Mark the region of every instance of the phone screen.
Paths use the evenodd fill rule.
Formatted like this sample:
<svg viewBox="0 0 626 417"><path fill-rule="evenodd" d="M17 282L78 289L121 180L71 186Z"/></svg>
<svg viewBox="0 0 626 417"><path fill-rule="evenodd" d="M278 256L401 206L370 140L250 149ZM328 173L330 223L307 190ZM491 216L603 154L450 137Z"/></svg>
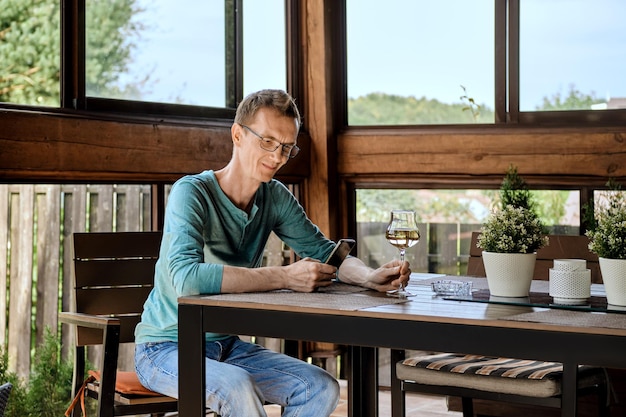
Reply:
<svg viewBox="0 0 626 417"><path fill-rule="evenodd" d="M326 263L334 266L338 268L351 251L355 244L355 241L352 239L341 239L337 244L326 261Z"/></svg>

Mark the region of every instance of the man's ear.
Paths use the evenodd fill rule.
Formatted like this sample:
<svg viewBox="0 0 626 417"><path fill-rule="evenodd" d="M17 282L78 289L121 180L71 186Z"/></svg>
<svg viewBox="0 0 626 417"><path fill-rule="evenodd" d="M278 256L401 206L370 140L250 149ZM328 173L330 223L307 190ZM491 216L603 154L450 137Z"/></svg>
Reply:
<svg viewBox="0 0 626 417"><path fill-rule="evenodd" d="M240 124L236 123L232 123L234 124L231 127L231 138L234 144L240 141L243 134L243 130Z"/></svg>

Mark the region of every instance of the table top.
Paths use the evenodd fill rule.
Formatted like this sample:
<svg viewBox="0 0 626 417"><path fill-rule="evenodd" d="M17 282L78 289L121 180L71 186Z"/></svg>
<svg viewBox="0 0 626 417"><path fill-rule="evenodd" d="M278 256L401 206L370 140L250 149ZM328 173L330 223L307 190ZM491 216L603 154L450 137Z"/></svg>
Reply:
<svg viewBox="0 0 626 417"><path fill-rule="evenodd" d="M475 289L487 288L485 278L434 275L430 274L413 274L408 290L417 295L404 300L399 300L380 293L344 284L336 284L314 293L299 293L288 291L277 291L262 293L206 295L179 297L179 303L245 309L298 312L325 315L377 318L391 320L414 321L437 323L460 324L472 326L527 329L618 336L626 336L626 315L613 313L578 311L532 306L521 304L486 303L452 300L437 295L432 291L430 283L439 279L460 279L471 280ZM530 291L547 292L547 281L534 281ZM601 285L593 284L592 295L603 296L603 289Z"/></svg>

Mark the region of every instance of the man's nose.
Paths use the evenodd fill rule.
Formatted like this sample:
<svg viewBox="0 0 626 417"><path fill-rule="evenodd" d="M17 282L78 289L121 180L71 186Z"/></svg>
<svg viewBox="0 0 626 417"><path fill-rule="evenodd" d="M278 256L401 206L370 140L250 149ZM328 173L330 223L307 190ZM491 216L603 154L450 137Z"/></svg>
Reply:
<svg viewBox="0 0 626 417"><path fill-rule="evenodd" d="M271 152L272 156L273 159L277 161L281 161L286 157L283 155L283 151L282 146L278 146L275 150Z"/></svg>

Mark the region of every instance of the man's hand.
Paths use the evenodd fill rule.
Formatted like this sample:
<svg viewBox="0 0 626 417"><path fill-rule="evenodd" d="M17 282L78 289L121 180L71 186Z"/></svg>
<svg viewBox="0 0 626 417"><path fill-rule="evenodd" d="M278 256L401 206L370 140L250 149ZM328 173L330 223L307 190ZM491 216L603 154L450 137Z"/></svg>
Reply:
<svg viewBox="0 0 626 417"><path fill-rule="evenodd" d="M403 264L398 260L394 260L387 263L376 269L369 268L362 261L355 257L349 257L344 261L339 270L339 277L342 282L358 285L381 292L385 292L399 288L402 282L405 286L409 280L411 271L409 263L406 260Z"/></svg>
<svg viewBox="0 0 626 417"><path fill-rule="evenodd" d="M305 258L285 267L287 274L285 288L299 292L315 292L317 288L331 285L336 276L337 268L331 265L323 263L311 258Z"/></svg>

